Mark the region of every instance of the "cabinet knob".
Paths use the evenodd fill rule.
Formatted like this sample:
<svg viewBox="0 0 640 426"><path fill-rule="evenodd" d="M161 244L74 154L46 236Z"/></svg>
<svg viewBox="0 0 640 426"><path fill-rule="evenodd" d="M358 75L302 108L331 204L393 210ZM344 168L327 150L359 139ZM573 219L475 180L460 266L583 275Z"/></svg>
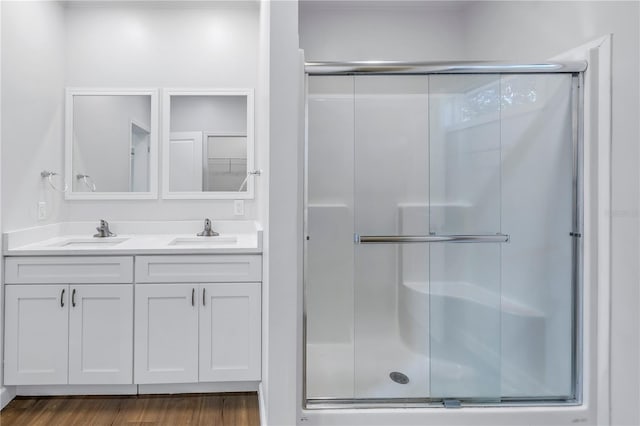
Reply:
<svg viewBox="0 0 640 426"><path fill-rule="evenodd" d="M195 288L192 288L191 302L192 306L195 306Z"/></svg>
<svg viewBox="0 0 640 426"><path fill-rule="evenodd" d="M63 288L61 292L60 301L60 306L63 307L64 307L64 297L65 289Z"/></svg>
<svg viewBox="0 0 640 426"><path fill-rule="evenodd" d="M72 307L76 307L75 297L76 291L75 287L72 292Z"/></svg>
<svg viewBox="0 0 640 426"><path fill-rule="evenodd" d="M203 287L202 294L202 305L204 306L206 305L205 300L205 293L206 289L204 288Z"/></svg>

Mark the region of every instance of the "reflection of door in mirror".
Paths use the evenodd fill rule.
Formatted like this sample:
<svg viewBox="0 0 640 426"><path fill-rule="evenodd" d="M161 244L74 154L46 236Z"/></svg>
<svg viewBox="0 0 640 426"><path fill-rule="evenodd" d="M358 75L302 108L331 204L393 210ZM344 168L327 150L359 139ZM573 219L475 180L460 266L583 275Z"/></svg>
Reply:
<svg viewBox="0 0 640 426"><path fill-rule="evenodd" d="M248 126L250 109L249 92L185 92L169 91L166 98L169 109L168 145L164 145L169 154L165 166L168 171L168 178L165 182L167 193L190 193L198 199L198 194L207 193L216 197L224 192L227 196L246 195L249 191L246 184L247 173L250 169L252 148L249 146L252 127Z"/></svg>
<svg viewBox="0 0 640 426"><path fill-rule="evenodd" d="M204 191L241 191L244 182L247 175L247 140L246 135L236 135L218 134L206 133L205 156L206 162L202 165L204 166L203 187Z"/></svg>
<svg viewBox="0 0 640 426"><path fill-rule="evenodd" d="M142 126L144 125L131 120L131 133L130 150L131 154L130 163L130 191L135 192L141 192L148 191L149 185L149 166L150 144L150 131Z"/></svg>
<svg viewBox="0 0 640 426"><path fill-rule="evenodd" d="M95 184L95 192L125 193L150 191L150 182L151 106L151 95L143 95L79 94L75 92L72 97L72 137L72 192L92 192ZM132 160L133 149L139 156L137 160ZM141 149L137 149L134 145L141 145Z"/></svg>
<svg viewBox="0 0 640 426"><path fill-rule="evenodd" d="M170 136L170 147L169 151L170 161L170 174L171 178L169 186L169 191L202 191L203 173L202 169L203 159L203 140L202 132L172 132Z"/></svg>

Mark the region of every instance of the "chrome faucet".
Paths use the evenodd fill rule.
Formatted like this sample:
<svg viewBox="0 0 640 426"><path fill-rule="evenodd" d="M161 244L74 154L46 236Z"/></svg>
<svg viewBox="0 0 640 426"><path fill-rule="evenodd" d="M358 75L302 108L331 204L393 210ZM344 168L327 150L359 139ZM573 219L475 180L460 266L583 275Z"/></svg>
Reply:
<svg viewBox="0 0 640 426"><path fill-rule="evenodd" d="M116 234L110 231L108 222L106 220L102 219L101 218L100 223L100 225L95 229L99 232L96 234L94 234L94 237L102 238L107 237L112 237L116 236Z"/></svg>
<svg viewBox="0 0 640 426"><path fill-rule="evenodd" d="M210 219L206 218L204 222L204 228L202 232L197 233L197 236L217 236L220 234L212 229L212 228Z"/></svg>

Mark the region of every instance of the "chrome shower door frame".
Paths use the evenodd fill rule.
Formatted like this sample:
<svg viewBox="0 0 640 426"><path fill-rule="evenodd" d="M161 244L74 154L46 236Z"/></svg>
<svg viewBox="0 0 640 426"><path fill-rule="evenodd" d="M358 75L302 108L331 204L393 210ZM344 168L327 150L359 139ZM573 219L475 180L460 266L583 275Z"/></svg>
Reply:
<svg viewBox="0 0 640 426"><path fill-rule="evenodd" d="M583 398L584 307L583 260L584 184L583 180L584 140L584 97L583 72L586 68L586 61L561 63L511 64L482 62L476 63L409 63L387 62L307 63L305 68L304 171L303 217L304 223L303 266L302 357L302 397L303 409L402 408L447 407L445 398L343 398L321 397L309 398L307 392L307 292L308 246L309 236L308 227L309 149L308 120L309 76L336 75L386 75L390 74L407 75L450 74L511 74L568 73L572 75L571 107L572 119L572 229L572 316L572 396L568 398L503 398L498 402L472 398L460 400L462 406L510 407L519 406L577 406L582 404ZM440 242L508 242L509 235L482 236L472 235L410 236L361 236L356 234L353 241L360 244Z"/></svg>

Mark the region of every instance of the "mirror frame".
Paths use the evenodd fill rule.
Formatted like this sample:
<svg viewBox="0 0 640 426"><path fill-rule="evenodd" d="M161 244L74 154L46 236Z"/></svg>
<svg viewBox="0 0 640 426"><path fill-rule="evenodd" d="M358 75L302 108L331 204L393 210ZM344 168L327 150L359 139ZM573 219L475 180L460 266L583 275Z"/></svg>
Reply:
<svg viewBox="0 0 640 426"><path fill-rule="evenodd" d="M229 191L169 191L170 175L170 148L171 96L247 96L247 126L246 130L247 150L247 173L255 170L255 160L254 156L255 150L254 127L254 89L250 88L238 89L188 89L172 88L163 90L162 159L162 199L221 199L225 200L238 199L254 199L255 175L251 175L246 181L246 191L241 192Z"/></svg>
<svg viewBox="0 0 640 426"><path fill-rule="evenodd" d="M69 189L65 194L65 200L120 200L143 199L158 199L158 90L147 88L67 88L65 106L65 181ZM73 101L75 96L101 96L150 96L150 141L149 164L149 191L143 192L73 192L73 183Z"/></svg>

